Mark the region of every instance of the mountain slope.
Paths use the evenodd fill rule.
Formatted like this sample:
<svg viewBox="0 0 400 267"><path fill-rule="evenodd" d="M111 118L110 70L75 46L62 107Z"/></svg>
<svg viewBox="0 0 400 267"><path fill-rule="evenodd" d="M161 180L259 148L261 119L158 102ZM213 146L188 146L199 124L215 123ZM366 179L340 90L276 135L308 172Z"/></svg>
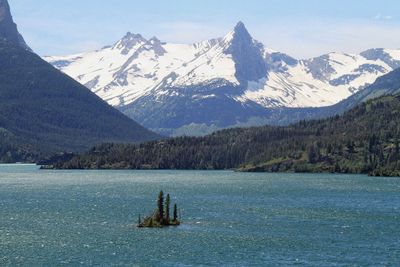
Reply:
<svg viewBox="0 0 400 267"><path fill-rule="evenodd" d="M288 125L303 120L308 120L326 118L341 114L361 104L373 99L383 96L400 94L400 69L395 69L395 70L378 78L374 83L370 85L346 99L334 105L326 107L316 108L289 108L277 109L270 113L265 117L264 122L267 124ZM275 122L279 120L279 124Z"/></svg>
<svg viewBox="0 0 400 267"><path fill-rule="evenodd" d="M329 109L332 115L334 113L338 114L358 105L363 102L385 95L395 95L400 93L400 69L395 69L395 70L377 79L375 83L363 90L342 101L336 105L333 106Z"/></svg>
<svg viewBox="0 0 400 267"><path fill-rule="evenodd" d="M153 139L157 136L126 117L103 101L84 87L60 72L34 54L7 42L0 41L0 96L0 126L11 132L22 140L47 150L82 150L94 144L107 141L120 142L135 142Z"/></svg>
<svg viewBox="0 0 400 267"><path fill-rule="evenodd" d="M400 176L400 95L383 97L364 103L341 116L328 119L303 122L288 127L273 127L269 126L254 128L224 130L205 137L182 137L136 145L119 145L107 144L95 147L87 153L75 157L68 161L55 163L56 168L122 168L141 169L145 168L160 169L226 169L241 168L246 171L299 172L329 172L352 173L369 173L373 175L383 175Z"/></svg>
<svg viewBox="0 0 400 267"><path fill-rule="evenodd" d="M205 132L221 128L242 125L258 125L267 121L276 124L281 124L279 115L282 109L290 109L331 106L362 90L381 76L391 71L400 64L400 50L372 49L359 54L332 53L311 59L297 60L285 54L270 49L252 38L243 23L239 22L233 30L223 37L189 45L164 43L156 38L148 40L140 35L129 33L114 45L93 52L63 57L44 57L52 64L89 88L103 99L147 127L166 134L179 134L189 129L198 134L201 128Z"/></svg>
<svg viewBox="0 0 400 267"><path fill-rule="evenodd" d="M0 0L0 39L4 39L8 41L25 49L30 50L28 46L25 42L22 36L18 31L17 26L14 22L11 14L10 7L7 1L8 0Z"/></svg>
<svg viewBox="0 0 400 267"><path fill-rule="evenodd" d="M89 90L55 68L30 51L19 33L12 19L7 1L0 0L0 125L0 134L2 138L0 145L0 162L25 161L32 161L51 153L62 151L80 151L99 143L106 142L137 142L157 139L158 135L144 128L110 106Z"/></svg>

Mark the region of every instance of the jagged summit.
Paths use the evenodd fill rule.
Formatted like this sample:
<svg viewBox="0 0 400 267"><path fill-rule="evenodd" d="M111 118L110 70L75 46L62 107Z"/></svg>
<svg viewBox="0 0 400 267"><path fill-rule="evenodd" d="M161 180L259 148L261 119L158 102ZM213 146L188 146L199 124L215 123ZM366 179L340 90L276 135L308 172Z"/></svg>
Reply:
<svg viewBox="0 0 400 267"><path fill-rule="evenodd" d="M246 27L244 23L240 21L239 21L234 28L235 35L236 34L242 36L246 36L251 38L251 36Z"/></svg>
<svg viewBox="0 0 400 267"><path fill-rule="evenodd" d="M128 31L122 39L123 40L141 39L145 39L141 34L137 34L129 32Z"/></svg>
<svg viewBox="0 0 400 267"><path fill-rule="evenodd" d="M117 42L114 46L114 48L121 50L122 50L121 53L124 54L128 54L130 50L137 46L147 42L147 41L142 35L138 34L134 34L130 32L127 32L124 37Z"/></svg>
<svg viewBox="0 0 400 267"><path fill-rule="evenodd" d="M11 14L10 7L7 0L0 0L0 39L4 39L10 42L30 51L32 50L28 47L22 36L18 31L17 26L14 22Z"/></svg>
<svg viewBox="0 0 400 267"><path fill-rule="evenodd" d="M223 40L225 43L229 43L233 41L238 39L244 41L242 40L246 40L248 42L252 42L253 40L252 36L251 35L243 22L239 21L235 26L223 39Z"/></svg>
<svg viewBox="0 0 400 267"><path fill-rule="evenodd" d="M240 82L245 84L249 81L256 81L266 76L267 72L267 66L263 57L263 55L258 42L254 40L246 28L243 22L239 21L232 32L228 34L224 41L228 43L227 49L226 47L225 52L227 54L231 54L234 60L236 69L236 75L235 75Z"/></svg>

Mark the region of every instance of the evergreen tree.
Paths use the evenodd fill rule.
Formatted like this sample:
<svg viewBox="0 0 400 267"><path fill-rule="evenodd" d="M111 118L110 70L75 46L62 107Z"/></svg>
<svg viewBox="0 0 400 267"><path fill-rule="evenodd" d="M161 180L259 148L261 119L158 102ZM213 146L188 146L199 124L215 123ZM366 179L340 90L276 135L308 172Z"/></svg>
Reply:
<svg viewBox="0 0 400 267"><path fill-rule="evenodd" d="M173 212L173 220L175 223L178 219L178 216L177 205L175 202Z"/></svg>
<svg viewBox="0 0 400 267"><path fill-rule="evenodd" d="M170 220L170 196L171 195L167 194L165 206L165 223L168 224L169 224Z"/></svg>
<svg viewBox="0 0 400 267"><path fill-rule="evenodd" d="M158 198L157 205L158 203L158 210L159 222L162 223L163 223L164 217L164 195L163 191L160 191Z"/></svg>
<svg viewBox="0 0 400 267"><path fill-rule="evenodd" d="M347 149L348 153L352 154L355 153L355 146L354 142L349 140L347 143Z"/></svg>
<svg viewBox="0 0 400 267"><path fill-rule="evenodd" d="M314 163L318 162L318 161L320 157L320 153L319 149L318 144L315 143L311 145L310 146L308 149L308 158L310 163Z"/></svg>

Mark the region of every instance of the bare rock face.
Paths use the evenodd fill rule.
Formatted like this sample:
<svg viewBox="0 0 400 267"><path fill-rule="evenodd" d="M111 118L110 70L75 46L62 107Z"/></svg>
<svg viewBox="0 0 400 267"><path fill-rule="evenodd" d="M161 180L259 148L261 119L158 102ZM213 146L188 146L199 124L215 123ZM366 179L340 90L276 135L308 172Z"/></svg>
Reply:
<svg viewBox="0 0 400 267"><path fill-rule="evenodd" d="M267 66L264 60L263 56L261 52L260 46L251 36L242 22L239 22L235 27L232 38L229 45L225 51L226 54L231 54L235 62L236 68L236 76L239 81L243 83L247 83L247 81L256 81L266 76L267 72Z"/></svg>
<svg viewBox="0 0 400 267"><path fill-rule="evenodd" d="M30 51L32 50L29 47L25 42L22 36L18 31L17 26L14 22L11 14L10 7L7 0L0 0L0 39L5 39L10 42Z"/></svg>

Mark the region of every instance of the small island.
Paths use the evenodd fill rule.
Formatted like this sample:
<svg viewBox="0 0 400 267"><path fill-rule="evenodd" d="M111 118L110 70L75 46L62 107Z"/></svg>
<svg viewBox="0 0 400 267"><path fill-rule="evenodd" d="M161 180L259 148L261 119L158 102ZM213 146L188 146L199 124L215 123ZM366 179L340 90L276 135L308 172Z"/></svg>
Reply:
<svg viewBox="0 0 400 267"><path fill-rule="evenodd" d="M177 204L174 204L173 211L173 217L171 221L170 214L170 196L171 195L167 194L164 206L164 195L163 191L160 191L157 202L157 208L152 215L145 217L142 222L140 214L139 217L137 227L142 228L159 228L173 226L180 226L180 221L178 218L178 211Z"/></svg>

